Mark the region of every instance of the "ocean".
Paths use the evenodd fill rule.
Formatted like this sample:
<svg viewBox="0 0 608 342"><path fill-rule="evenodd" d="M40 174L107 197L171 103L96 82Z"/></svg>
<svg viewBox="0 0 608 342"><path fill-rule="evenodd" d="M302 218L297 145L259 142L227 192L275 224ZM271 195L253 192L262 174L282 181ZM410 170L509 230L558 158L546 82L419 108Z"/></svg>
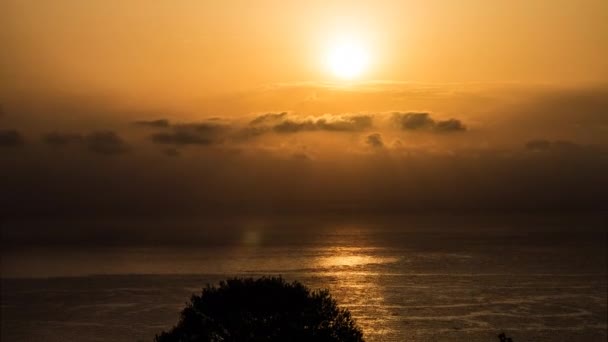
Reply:
<svg viewBox="0 0 608 342"><path fill-rule="evenodd" d="M145 237L146 229L134 229L127 239L97 244L84 242L13 243L2 251L1 312L1 340L18 342L33 341L152 341L155 334L174 325L182 308L192 293L198 293L205 284L236 276L280 275L287 280L297 280L314 289L328 288L341 306L349 309L364 332L367 341L498 341L497 335L504 331L516 341L607 341L608 231L604 217L588 220L573 217L507 218L497 216L474 220L447 216L438 221L404 217L378 220L369 219L362 223L315 220L292 226L286 220L271 225L258 221L229 229L184 231L176 229L166 241ZM142 234L142 243L137 243L137 232ZM189 239L174 238L192 233Z"/></svg>

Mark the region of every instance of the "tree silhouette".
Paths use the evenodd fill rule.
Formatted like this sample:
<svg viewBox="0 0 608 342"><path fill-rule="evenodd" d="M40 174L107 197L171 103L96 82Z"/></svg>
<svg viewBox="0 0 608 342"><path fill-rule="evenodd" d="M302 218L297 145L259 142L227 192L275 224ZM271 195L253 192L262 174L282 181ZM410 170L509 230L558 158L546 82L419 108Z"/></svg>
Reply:
<svg viewBox="0 0 608 342"><path fill-rule="evenodd" d="M352 318L348 310L339 308L327 290L312 291L299 282L288 283L280 277L264 277L259 279L245 278L235 278L220 282L218 287L207 285L200 295L193 295L190 302L182 312L179 323L169 331L156 336L156 342L214 342L218 341L261 342L285 341L356 342L363 341L363 334Z"/></svg>

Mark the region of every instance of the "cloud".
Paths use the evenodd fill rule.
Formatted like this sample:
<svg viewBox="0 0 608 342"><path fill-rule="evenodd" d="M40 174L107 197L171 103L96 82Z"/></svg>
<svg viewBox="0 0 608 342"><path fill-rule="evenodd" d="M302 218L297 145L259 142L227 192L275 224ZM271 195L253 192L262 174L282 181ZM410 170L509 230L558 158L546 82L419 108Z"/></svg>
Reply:
<svg viewBox="0 0 608 342"><path fill-rule="evenodd" d="M257 126L255 125L251 126L251 125L242 129L237 133L235 137L238 138L244 138L244 139L256 137L260 136L270 131L271 129L270 127L266 126Z"/></svg>
<svg viewBox="0 0 608 342"><path fill-rule="evenodd" d="M17 130L9 129L0 129L0 147L16 147L24 145L25 142L23 137Z"/></svg>
<svg viewBox="0 0 608 342"><path fill-rule="evenodd" d="M312 117L313 116L301 117L284 112L279 113L269 113L258 116L251 120L247 126L239 130L236 134L236 138L246 138L257 137L270 132L283 133L283 134L303 132L319 131L340 132L357 132L364 131L372 127L373 119L372 115L332 114L326 114L322 116Z"/></svg>
<svg viewBox="0 0 608 342"><path fill-rule="evenodd" d="M81 134L71 133L51 132L43 135L43 141L49 145L58 146L64 146L70 144L83 142L84 138Z"/></svg>
<svg viewBox="0 0 608 342"><path fill-rule="evenodd" d="M295 133L303 131L327 131L348 132L363 131L372 127L372 123L373 119L371 115L326 115L321 117L316 118L296 119L289 119L277 124L272 127L275 132L282 133Z"/></svg>
<svg viewBox="0 0 608 342"><path fill-rule="evenodd" d="M88 149L93 152L100 154L107 155L113 155L120 154L124 153L128 151L128 147L124 140L114 132L110 131L97 131L89 134L85 136L84 141Z"/></svg>
<svg viewBox="0 0 608 342"><path fill-rule="evenodd" d="M451 118L451 119L437 121L433 119L429 113L423 112L408 112L404 113L396 112L393 115L393 119L402 130L425 130L439 132L454 132L466 130L466 127L460 120Z"/></svg>
<svg viewBox="0 0 608 342"><path fill-rule="evenodd" d="M286 112L283 112L279 113L269 113L261 115L253 119L250 123L250 125L258 125L264 123L271 122L275 122L280 120L286 117L289 114Z"/></svg>
<svg viewBox="0 0 608 342"><path fill-rule="evenodd" d="M368 135L366 139L366 143L370 146L376 148L382 148L384 145L381 134L377 133L373 133L373 134Z"/></svg>
<svg viewBox="0 0 608 342"><path fill-rule="evenodd" d="M218 143L222 141L226 133L230 127L224 124L208 123L192 123L190 124L174 125L171 132L164 132L153 134L151 138L153 142L160 144L187 145L210 145Z"/></svg>
<svg viewBox="0 0 608 342"><path fill-rule="evenodd" d="M391 114L386 112L374 114L357 114L347 113L301 116L284 111L265 113L254 117L248 122L242 123L231 123L220 118L209 119L198 123L172 124L166 119L137 121L136 124L156 128L169 128L169 130L160 130L150 136L151 140L157 144L180 145L200 145L205 146L217 144L229 141L241 141L262 136L273 132L281 134L294 134L304 132L369 132L374 126L374 121L377 117L382 119ZM459 119L434 120L429 113L421 112L393 112L392 117L401 129L408 130L425 130L440 133L454 132L467 130L465 126ZM378 129L383 129L385 121L380 119Z"/></svg>
<svg viewBox="0 0 608 342"><path fill-rule="evenodd" d="M393 114L395 121L400 125L401 129L408 130L413 130L427 128L432 128L435 123L431 118L428 113L415 113L417 112L401 113L398 112Z"/></svg>
<svg viewBox="0 0 608 342"><path fill-rule="evenodd" d="M301 121L291 120L286 120L277 125L273 126L273 130L277 132L284 133L295 133L301 131L312 131L317 129L316 122L311 119Z"/></svg>
<svg viewBox="0 0 608 342"><path fill-rule="evenodd" d="M86 147L89 151L104 155L112 155L126 153L129 149L129 147L125 141L116 133L112 131L105 131L95 131L85 135L77 133L63 132L51 132L43 135L43 141L47 144L56 147L62 147L70 145L78 145Z"/></svg>
<svg viewBox="0 0 608 342"><path fill-rule="evenodd" d="M148 127L157 128L167 128L171 125L169 120L165 119L157 119L155 120L146 120L138 121L134 122L135 125Z"/></svg>
<svg viewBox="0 0 608 342"><path fill-rule="evenodd" d="M437 121L434 127L435 130L439 132L451 132L464 131L466 130L466 126L459 120L455 119L450 119L442 121Z"/></svg>
<svg viewBox="0 0 608 342"><path fill-rule="evenodd" d="M282 112L280 113L268 113L260 115L251 120L247 126L243 128L236 134L236 138L246 138L244 139L260 136L272 130L270 125L279 123L288 116L288 112Z"/></svg>

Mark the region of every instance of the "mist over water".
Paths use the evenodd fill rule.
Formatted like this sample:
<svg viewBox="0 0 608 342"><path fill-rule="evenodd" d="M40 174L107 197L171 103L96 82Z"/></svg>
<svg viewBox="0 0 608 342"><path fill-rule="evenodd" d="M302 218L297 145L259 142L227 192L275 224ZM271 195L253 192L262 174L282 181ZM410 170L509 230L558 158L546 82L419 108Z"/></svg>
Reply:
<svg viewBox="0 0 608 342"><path fill-rule="evenodd" d="M313 288L328 288L343 306L350 309L369 341L492 341L500 331L506 331L517 341L604 341L607 337L607 232L605 215L564 217L542 216L465 218L448 216L430 219L407 217L360 220L358 224L330 219L251 221L197 232L197 224L175 223L165 239L146 233L145 228L159 223L137 223L121 238L111 235L87 237L106 242L91 245L83 234L77 248L61 248L75 241L35 243L5 244L2 255L2 341L150 341L155 334L177 323L178 314L191 294L199 291L207 283L214 283L231 276L281 275L288 280L298 280ZM12 224L6 224L2 235L19 241L19 233L7 233ZM55 227L55 237L65 230L75 231L65 227Z"/></svg>

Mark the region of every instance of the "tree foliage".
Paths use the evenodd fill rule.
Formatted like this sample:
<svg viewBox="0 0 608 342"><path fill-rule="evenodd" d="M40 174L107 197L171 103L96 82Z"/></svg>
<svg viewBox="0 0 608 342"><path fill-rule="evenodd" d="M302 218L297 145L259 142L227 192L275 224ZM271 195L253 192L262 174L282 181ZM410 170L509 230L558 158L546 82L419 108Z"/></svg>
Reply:
<svg viewBox="0 0 608 342"><path fill-rule="evenodd" d="M312 291L299 282L289 283L279 277L264 277L259 279L245 278L235 278L220 282L218 287L207 285L200 295L193 295L188 305L182 312L178 324L169 331L156 336L156 342L213 342L226 341L241 342L308 341L331 342L356 342L363 341L363 334L352 318L348 310L340 308L327 290Z"/></svg>

